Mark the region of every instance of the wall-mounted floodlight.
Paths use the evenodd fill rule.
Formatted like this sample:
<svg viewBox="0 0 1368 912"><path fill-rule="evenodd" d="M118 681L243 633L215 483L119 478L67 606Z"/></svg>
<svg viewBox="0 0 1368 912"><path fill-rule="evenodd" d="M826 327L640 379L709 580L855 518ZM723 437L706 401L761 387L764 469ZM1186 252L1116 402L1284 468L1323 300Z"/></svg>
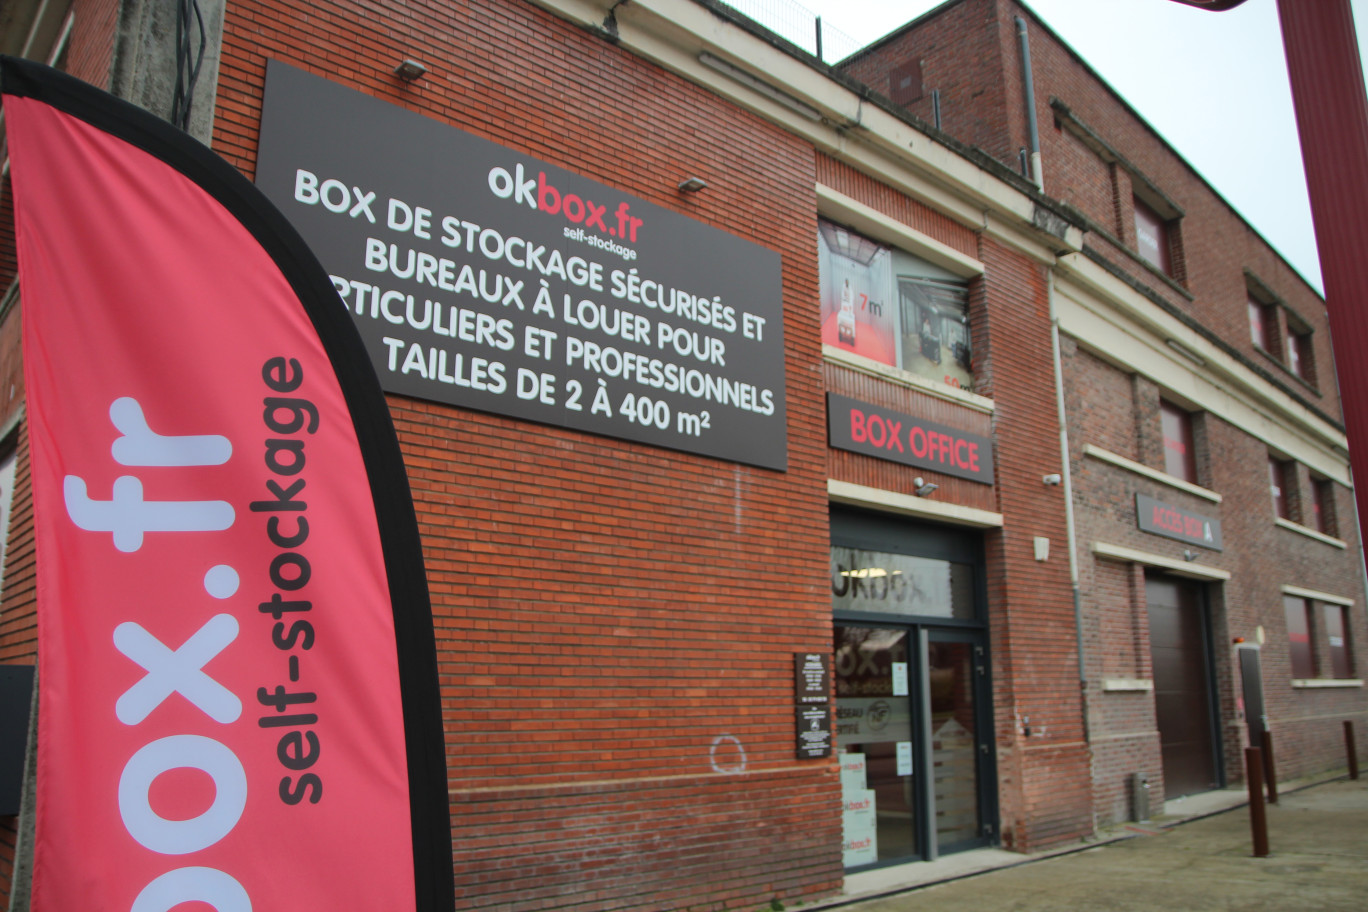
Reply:
<svg viewBox="0 0 1368 912"><path fill-rule="evenodd" d="M686 193L691 193L701 191L707 187L706 182L695 176L690 176L682 180L678 185L678 191Z"/></svg>
<svg viewBox="0 0 1368 912"><path fill-rule="evenodd" d="M400 79L406 82L412 82L426 74L427 68L422 64L411 59L405 59L395 67L394 72Z"/></svg>

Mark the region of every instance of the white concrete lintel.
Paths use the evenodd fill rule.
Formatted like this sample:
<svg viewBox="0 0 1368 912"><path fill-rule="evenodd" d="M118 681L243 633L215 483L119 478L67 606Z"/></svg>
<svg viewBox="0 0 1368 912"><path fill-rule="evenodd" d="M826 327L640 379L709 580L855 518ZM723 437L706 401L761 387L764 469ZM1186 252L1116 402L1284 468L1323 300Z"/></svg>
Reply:
<svg viewBox="0 0 1368 912"><path fill-rule="evenodd" d="M1004 517L1000 513L931 500L914 496L841 481L828 480L828 493L830 501L960 525L981 528L996 528L1004 526Z"/></svg>

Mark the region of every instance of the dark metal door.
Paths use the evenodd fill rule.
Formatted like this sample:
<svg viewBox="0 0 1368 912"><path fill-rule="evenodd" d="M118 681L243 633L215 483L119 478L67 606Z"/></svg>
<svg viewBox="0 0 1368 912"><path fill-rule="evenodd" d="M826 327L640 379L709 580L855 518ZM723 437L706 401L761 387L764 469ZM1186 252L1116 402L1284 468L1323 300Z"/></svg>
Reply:
<svg viewBox="0 0 1368 912"><path fill-rule="evenodd" d="M1146 585L1156 718L1160 735L1166 799L1219 788L1208 667L1209 652L1202 596L1197 584L1167 577L1149 576Z"/></svg>

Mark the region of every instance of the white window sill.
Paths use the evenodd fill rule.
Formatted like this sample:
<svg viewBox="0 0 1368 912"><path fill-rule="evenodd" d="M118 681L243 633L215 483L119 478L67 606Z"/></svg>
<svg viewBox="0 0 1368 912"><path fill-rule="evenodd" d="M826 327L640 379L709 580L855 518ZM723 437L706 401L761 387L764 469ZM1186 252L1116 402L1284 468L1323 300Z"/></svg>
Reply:
<svg viewBox="0 0 1368 912"><path fill-rule="evenodd" d="M1148 679L1116 678L1103 678L1102 683L1102 691L1107 692L1153 692L1153 681Z"/></svg>
<svg viewBox="0 0 1368 912"><path fill-rule="evenodd" d="M1325 592L1292 585L1283 585L1280 590L1284 594L1344 606L1351 606L1355 603L1353 599Z"/></svg>
<svg viewBox="0 0 1368 912"><path fill-rule="evenodd" d="M836 346L823 344L823 356L826 361L837 363L866 374L897 383L946 400L959 403L989 414L995 410L995 403L992 399L922 377L918 375L854 353L848 352Z"/></svg>
<svg viewBox="0 0 1368 912"><path fill-rule="evenodd" d="M1342 550L1347 549L1347 543L1343 540L1326 535L1315 530L1279 517L1275 519L1275 524L1279 527L1316 540Z"/></svg>
<svg viewBox="0 0 1368 912"><path fill-rule="evenodd" d="M1364 688L1364 679L1328 679L1318 678L1316 679L1293 679L1291 683L1294 689L1322 689L1345 688Z"/></svg>
<svg viewBox="0 0 1368 912"><path fill-rule="evenodd" d="M1137 563L1142 565L1163 568L1177 575L1198 579L1228 581L1232 575L1230 571L1204 565L1195 561L1185 561L1131 548L1098 541L1091 543L1091 551L1098 558L1112 561Z"/></svg>
<svg viewBox="0 0 1368 912"><path fill-rule="evenodd" d="M1224 497L1215 491L1196 485L1091 444L1084 446L1085 455L1127 470L1215 503L1221 503Z"/></svg>

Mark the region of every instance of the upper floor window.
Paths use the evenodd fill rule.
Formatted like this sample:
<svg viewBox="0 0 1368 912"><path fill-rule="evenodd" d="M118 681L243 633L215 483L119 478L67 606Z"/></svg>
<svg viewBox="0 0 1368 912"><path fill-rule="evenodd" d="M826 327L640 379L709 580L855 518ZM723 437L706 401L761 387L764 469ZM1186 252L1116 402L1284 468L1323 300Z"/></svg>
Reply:
<svg viewBox="0 0 1368 912"><path fill-rule="evenodd" d="M1325 604L1323 608L1328 647L1329 663L1332 677L1339 679L1346 679L1354 677L1349 628L1347 616L1349 610L1345 605Z"/></svg>
<svg viewBox="0 0 1368 912"><path fill-rule="evenodd" d="M1325 535L1334 536L1338 535L1337 524L1335 514L1333 481L1326 479L1320 479L1312 478L1312 498L1311 502L1312 528Z"/></svg>
<svg viewBox="0 0 1368 912"><path fill-rule="evenodd" d="M953 387L973 390L972 343L968 314L968 288L964 280L903 250L874 241L850 229L819 219L819 268L822 342Z"/></svg>
<svg viewBox="0 0 1368 912"><path fill-rule="evenodd" d="M1290 503L1291 485L1291 465L1270 455L1268 460L1270 488L1275 515L1282 519L1291 519Z"/></svg>
<svg viewBox="0 0 1368 912"><path fill-rule="evenodd" d="M1285 340L1286 360L1288 369L1296 376L1309 383L1315 383L1315 376L1312 343L1312 335L1309 329L1302 326L1289 315Z"/></svg>
<svg viewBox="0 0 1368 912"><path fill-rule="evenodd" d="M1140 257L1167 275L1173 274L1170 252L1170 232L1168 222L1153 208L1136 196L1133 201L1137 248Z"/></svg>
<svg viewBox="0 0 1368 912"><path fill-rule="evenodd" d="M1277 336L1277 316L1275 307L1250 296L1248 300L1248 310L1252 343L1266 352L1275 353L1275 340Z"/></svg>
<svg viewBox="0 0 1368 912"><path fill-rule="evenodd" d="M1163 445L1165 460L1165 472L1190 483L1197 484L1197 466L1192 417L1188 412L1165 400L1161 400L1160 404Z"/></svg>
<svg viewBox="0 0 1368 912"><path fill-rule="evenodd" d="M1312 639L1310 604L1306 599L1293 596L1284 596L1284 608L1288 635L1291 672L1292 679L1311 679L1317 677Z"/></svg>

